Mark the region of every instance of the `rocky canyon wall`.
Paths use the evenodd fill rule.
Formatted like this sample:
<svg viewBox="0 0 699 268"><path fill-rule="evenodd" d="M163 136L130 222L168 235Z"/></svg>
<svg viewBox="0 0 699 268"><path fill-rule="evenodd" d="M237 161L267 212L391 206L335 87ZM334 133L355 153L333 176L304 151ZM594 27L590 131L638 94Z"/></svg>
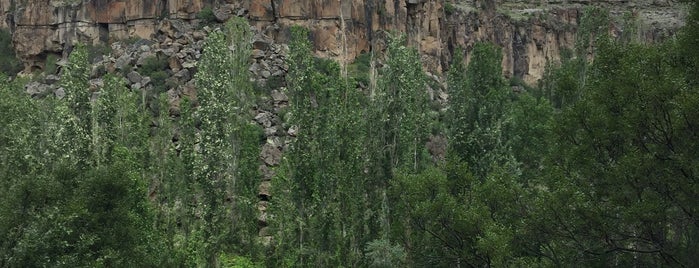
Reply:
<svg viewBox="0 0 699 268"><path fill-rule="evenodd" d="M640 41L651 42L671 36L683 23L683 6L671 0L642 0L638 1L616 0L461 0L281 0L144 0L0 0L0 26L12 30L15 50L25 63L27 72L40 67L47 54L61 54L77 42L92 44L107 43L117 39L132 38L154 38L164 20L182 20L197 25L197 14L210 7L217 20L222 21L232 16L244 16L263 34L279 43L287 42L289 34L288 29L290 25L301 25L310 28L317 56L334 58L348 63L361 53L381 50L385 45L386 37L392 33L405 33L409 43L420 50L425 68L429 72L440 73L446 68L456 47L464 47L467 53L476 41L491 41L504 48L503 71L506 76L518 76L531 84L540 78L547 60L557 60L562 49L572 47L574 35L584 7L588 5L602 6L609 9L616 18L628 13L638 21ZM612 35L626 30L617 25L609 25Z"/></svg>

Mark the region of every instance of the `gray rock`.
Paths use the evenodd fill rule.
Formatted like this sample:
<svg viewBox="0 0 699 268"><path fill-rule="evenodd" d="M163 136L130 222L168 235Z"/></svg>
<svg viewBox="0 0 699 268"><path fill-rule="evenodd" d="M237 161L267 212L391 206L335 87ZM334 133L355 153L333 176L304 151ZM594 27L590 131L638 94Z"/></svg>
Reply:
<svg viewBox="0 0 699 268"><path fill-rule="evenodd" d="M226 5L227 6L223 6L214 10L214 15L217 21L220 22L224 22L228 20L232 15L233 11L231 7Z"/></svg>
<svg viewBox="0 0 699 268"><path fill-rule="evenodd" d="M173 48L165 48L167 49L163 49L162 52L165 55L169 57L175 55L175 52Z"/></svg>
<svg viewBox="0 0 699 268"><path fill-rule="evenodd" d="M258 216L258 225L261 226L267 226L268 214L265 212L261 213ZM262 198L268 198L268 196L260 194L259 196Z"/></svg>
<svg viewBox="0 0 699 268"><path fill-rule="evenodd" d="M54 92L54 94L57 99L61 99L65 97L65 89L64 89L61 87L57 89Z"/></svg>
<svg viewBox="0 0 699 268"><path fill-rule="evenodd" d="M36 96L41 96L45 94L51 90L51 88L49 85L41 83L35 81L29 83L25 86L25 90L29 95L33 97Z"/></svg>
<svg viewBox="0 0 699 268"><path fill-rule="evenodd" d="M264 69L268 70L270 69L269 62L268 64L267 60L261 60L260 62L260 66Z"/></svg>
<svg viewBox="0 0 699 268"><path fill-rule="evenodd" d="M275 136L271 136L273 137L267 137L266 143L270 144L275 147L280 148L284 145L285 142L279 137Z"/></svg>
<svg viewBox="0 0 699 268"><path fill-rule="evenodd" d="M174 72L177 72L181 70L182 68L179 58L175 57L170 57L168 60L168 64L170 69Z"/></svg>
<svg viewBox="0 0 699 268"><path fill-rule="evenodd" d="M173 53L178 53L182 49L183 45L179 43L174 43L169 47L175 52Z"/></svg>
<svg viewBox="0 0 699 268"><path fill-rule="evenodd" d="M274 126L270 126L272 127L266 128L265 127L264 132L265 136L274 136L277 132L277 128Z"/></svg>
<svg viewBox="0 0 699 268"><path fill-rule="evenodd" d="M89 86L90 90L94 92L98 91L102 88L104 87L104 82L102 78L95 78L97 79L92 79L88 81Z"/></svg>
<svg viewBox="0 0 699 268"><path fill-rule="evenodd" d="M196 54L196 52L193 48L189 47L182 48L180 52L185 53L187 55L192 55Z"/></svg>
<svg viewBox="0 0 699 268"><path fill-rule="evenodd" d="M195 31L192 33L192 37L196 40L204 40L206 36L204 32L197 30L199 31Z"/></svg>
<svg viewBox="0 0 699 268"><path fill-rule="evenodd" d="M267 201L259 201L257 207L258 210L262 212L267 211L267 210L269 206L269 202Z"/></svg>
<svg viewBox="0 0 699 268"><path fill-rule="evenodd" d="M438 95L441 100L447 100L448 98L448 93L447 93L444 91L440 90L438 94Z"/></svg>
<svg viewBox="0 0 699 268"><path fill-rule="evenodd" d="M140 48L142 46L149 46L153 45L154 42L150 40L146 39L139 39L134 43L132 47L135 48Z"/></svg>
<svg viewBox="0 0 699 268"><path fill-rule="evenodd" d="M282 92L278 90L273 90L271 93L272 99L273 99L275 103L288 102L288 97Z"/></svg>
<svg viewBox="0 0 699 268"><path fill-rule="evenodd" d="M194 68L197 66L197 62L195 61L188 61L183 63L182 62L182 67L185 68L189 69Z"/></svg>
<svg viewBox="0 0 699 268"><path fill-rule="evenodd" d="M273 72L272 75L273 76L279 77L284 76L285 72L282 70L277 70Z"/></svg>
<svg viewBox="0 0 699 268"><path fill-rule="evenodd" d="M271 182L269 181L262 181L259 186L258 189L258 195L261 196L265 196L267 197L271 196L270 189L271 191Z"/></svg>
<svg viewBox="0 0 699 268"><path fill-rule="evenodd" d="M150 77L143 77L140 83L145 86L146 85L150 84L151 80L152 81Z"/></svg>
<svg viewBox="0 0 699 268"><path fill-rule="evenodd" d="M298 127L296 126L292 126L288 129L287 134L292 137L296 137L298 131Z"/></svg>
<svg viewBox="0 0 699 268"><path fill-rule="evenodd" d="M188 81L192 78L191 75L190 71L187 69L183 69L173 75L181 81Z"/></svg>
<svg viewBox="0 0 699 268"><path fill-rule="evenodd" d="M260 65L256 62L252 64L249 68L249 70L252 74L257 75L258 71L259 73Z"/></svg>
<svg viewBox="0 0 699 268"><path fill-rule="evenodd" d="M142 77L139 73L135 71L132 71L127 74L127 79L132 83L137 83L141 82L142 78Z"/></svg>
<svg viewBox="0 0 699 268"><path fill-rule="evenodd" d="M274 115L269 112L265 111L263 112L261 112L255 116L254 120L261 125L266 128L268 128L272 126L272 116Z"/></svg>
<svg viewBox="0 0 699 268"><path fill-rule="evenodd" d="M269 168L267 165L263 164L261 164L258 169L262 175L261 181L268 181L272 179L275 175L276 174L273 169Z"/></svg>
<svg viewBox="0 0 699 268"><path fill-rule="evenodd" d="M270 71L266 70L264 70L260 72L261 77L265 79L269 78L271 75Z"/></svg>
<svg viewBox="0 0 699 268"><path fill-rule="evenodd" d="M263 51L268 49L271 43L264 38L262 37L257 37L253 42L253 48L256 49L263 50Z"/></svg>
<svg viewBox="0 0 699 268"><path fill-rule="evenodd" d="M278 147L275 146L269 143L266 143L263 147L260 154L260 158L264 161L263 162L269 166L278 166L281 160L281 154L282 154Z"/></svg>
<svg viewBox="0 0 699 268"><path fill-rule="evenodd" d="M259 49L254 49L253 48L252 53L253 58L258 59L265 57L265 52Z"/></svg>
<svg viewBox="0 0 699 268"><path fill-rule="evenodd" d="M115 57L118 57L122 55L123 53L123 47L121 42L115 42L111 44L111 55Z"/></svg>
<svg viewBox="0 0 699 268"><path fill-rule="evenodd" d="M58 82L60 78L56 75L51 75L53 74L49 75L48 75L43 79L44 83L51 85L56 83Z"/></svg>
<svg viewBox="0 0 699 268"><path fill-rule="evenodd" d="M132 64L133 58L129 56L131 55L125 54L121 56L116 60L115 65L116 69L120 70L124 70L127 67Z"/></svg>

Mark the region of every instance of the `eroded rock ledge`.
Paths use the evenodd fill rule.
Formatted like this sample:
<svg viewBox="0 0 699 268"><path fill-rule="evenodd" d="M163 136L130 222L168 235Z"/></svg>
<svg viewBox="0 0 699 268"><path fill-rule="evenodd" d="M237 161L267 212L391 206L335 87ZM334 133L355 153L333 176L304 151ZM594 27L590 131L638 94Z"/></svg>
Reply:
<svg viewBox="0 0 699 268"><path fill-rule="evenodd" d="M638 20L641 40L647 42L659 40L673 34L683 23L684 7L673 0L604 0L600 1L584 0L403 0L399 1L377 0L154 0L0 0L0 27L12 29L15 49L25 63L25 71L30 72L41 67L48 54L63 54L76 42L103 44L126 38L153 39L163 19L180 20L198 24L197 14L209 7L217 20L225 20L231 16L244 16L261 32L279 43L287 42L289 25L302 25L311 29L315 49L318 56L334 58L343 62L350 62L363 52L382 50L388 32L406 33L409 43L419 48L426 70L438 74L447 67L455 48L460 46L468 49L477 41L492 41L504 48L503 70L506 76L518 76L531 84L540 78L547 60L557 60L562 49L571 47L574 34L584 6L592 4L609 8L617 18L628 12ZM625 30L612 24L609 32L616 33Z"/></svg>

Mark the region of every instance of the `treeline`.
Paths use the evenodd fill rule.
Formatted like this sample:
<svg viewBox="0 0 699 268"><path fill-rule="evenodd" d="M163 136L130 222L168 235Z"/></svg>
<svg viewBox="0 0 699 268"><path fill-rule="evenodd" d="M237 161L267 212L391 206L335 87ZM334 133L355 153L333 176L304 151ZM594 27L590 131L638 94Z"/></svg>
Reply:
<svg viewBox="0 0 699 268"><path fill-rule="evenodd" d="M22 78L11 80L2 76L0 103L1 116L0 143L0 267L197 267L251 264L250 256L258 256L256 212L259 148L263 132L251 121L250 106L255 101L247 70L252 32L244 19L235 19L208 37L196 77L198 90L196 100L180 102L178 115L172 117L167 96L153 89L136 91L130 89L123 78L108 74L96 85L89 84L90 66L85 46L76 46L59 82L64 96L30 99L23 91Z"/></svg>
<svg viewBox="0 0 699 268"><path fill-rule="evenodd" d="M638 44L631 33L614 38L606 34L610 21L606 11L590 7L582 18L575 49L565 54L560 64L551 64L540 84L523 92L512 92L517 80L507 81L502 77L500 48L483 43L472 46L469 66L464 66L463 52L456 52L447 77L450 107L444 112L431 104L426 89L431 81L422 73L418 52L398 37L389 41L382 67L364 92L358 91L352 77L343 77L337 64L313 58L306 32L298 28L292 31L290 70L287 80L291 106L284 119L299 127L297 137L274 181L271 208L274 239L268 264L275 266L360 267L466 267L667 266L692 267L698 265L693 255L699 250L697 209L699 160L697 131L699 107L697 13L695 6L685 28L675 38L659 44ZM438 137L445 137L448 145L443 159L427 153Z"/></svg>
<svg viewBox="0 0 699 268"><path fill-rule="evenodd" d="M435 267L698 266L694 256L699 250L699 78L699 8L693 5L685 28L675 38L656 45L637 44L628 36L615 39L605 34L609 21L602 10L589 9L581 22L577 46L557 64L551 64L540 84L515 93L501 71L501 49L483 42L472 47L469 65L465 65L462 51L457 51L447 75L449 105L446 110L431 102L426 88L437 86L423 73L418 52L398 36L389 41L379 71L359 75L370 84L364 89L335 62L314 58L306 29L292 27L286 86L290 106L281 112L286 123L299 128L275 173L269 207L271 243L265 247L258 239L257 212L258 157L262 134L249 112L257 99L248 75L250 28L244 20L234 20L208 37L196 76L197 97L180 104L178 116L171 116L166 95L128 89L123 79L109 75L91 91L86 50L77 46L60 80L65 97L30 99L22 91L22 80L4 78L0 86L0 193L0 267L66 266L151 267Z"/></svg>

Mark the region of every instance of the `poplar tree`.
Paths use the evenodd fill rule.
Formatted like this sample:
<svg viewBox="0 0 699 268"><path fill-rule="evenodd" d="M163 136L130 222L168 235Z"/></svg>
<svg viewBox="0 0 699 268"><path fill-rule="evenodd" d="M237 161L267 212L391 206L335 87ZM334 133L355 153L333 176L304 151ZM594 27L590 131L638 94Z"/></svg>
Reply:
<svg viewBox="0 0 699 268"><path fill-rule="evenodd" d="M254 190L258 181L257 174L242 169L255 169L250 164L242 165L242 152L249 154L245 146L258 146L255 139L243 135L256 135L260 132L246 131L252 122L250 111L251 104L254 100L247 67L250 55L252 32L248 23L242 18L231 19L221 30L213 32L207 39L196 77L198 105L192 116L199 124L195 147L193 151L193 177L199 187L200 194L198 207L202 210L202 235L206 242L204 249L207 261L211 266L220 252L238 250L240 246L248 246L254 243L254 209L256 198ZM240 241L240 245L231 245L225 241ZM242 177L241 174L254 175L250 177Z"/></svg>

